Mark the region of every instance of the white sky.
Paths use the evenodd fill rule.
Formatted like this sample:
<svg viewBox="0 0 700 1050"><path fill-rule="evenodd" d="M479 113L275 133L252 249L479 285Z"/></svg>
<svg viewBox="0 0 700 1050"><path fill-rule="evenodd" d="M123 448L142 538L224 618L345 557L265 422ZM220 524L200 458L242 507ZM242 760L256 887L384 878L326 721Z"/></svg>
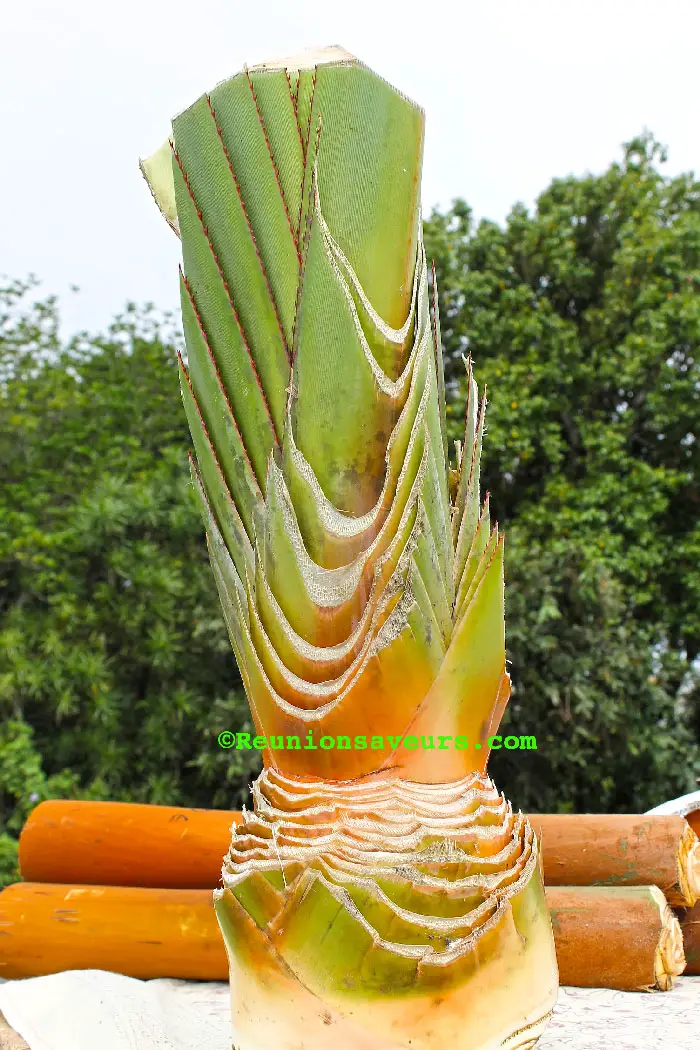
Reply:
<svg viewBox="0 0 700 1050"><path fill-rule="evenodd" d="M170 118L218 81L259 60L314 45L341 44L424 106L427 116L423 208L463 195L478 215L502 221L516 199L530 203L555 175L600 171L620 155L620 144L647 127L670 149L668 172L700 169L698 66L700 4L694 0L427 0L422 4L379 0L145 0L22 0L3 5L0 31L0 272L15 277L36 273L46 290L60 293L66 330L103 327L129 298L176 309L178 242L160 217L138 172L138 157L151 153L168 135Z"/></svg>

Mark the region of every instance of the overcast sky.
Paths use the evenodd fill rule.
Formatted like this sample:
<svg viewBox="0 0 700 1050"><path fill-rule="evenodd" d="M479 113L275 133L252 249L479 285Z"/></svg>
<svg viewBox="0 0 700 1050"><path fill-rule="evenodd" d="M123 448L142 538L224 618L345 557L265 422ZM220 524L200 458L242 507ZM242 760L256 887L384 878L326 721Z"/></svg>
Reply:
<svg viewBox="0 0 700 1050"><path fill-rule="evenodd" d="M165 309L177 307L178 242L158 214L138 171L138 158L155 150L168 135L170 118L220 80L261 59L314 45L341 44L425 107L427 118L423 208L464 196L477 214L501 222L517 199L530 203L554 176L602 170L620 154L620 144L647 127L670 149L668 172L700 169L698 66L700 4L694 0L427 0L422 4L384 0L123 0L108 4L87 0L24 0L3 6L0 36L0 272L16 277L35 272L47 290L61 294L65 330L103 327L127 300L151 300Z"/></svg>

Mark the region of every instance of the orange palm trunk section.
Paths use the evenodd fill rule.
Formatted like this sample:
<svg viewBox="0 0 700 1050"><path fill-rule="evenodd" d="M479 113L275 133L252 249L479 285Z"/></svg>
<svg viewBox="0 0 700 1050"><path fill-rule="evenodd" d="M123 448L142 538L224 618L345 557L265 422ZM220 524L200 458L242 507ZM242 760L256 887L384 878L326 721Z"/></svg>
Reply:
<svg viewBox="0 0 700 1050"><path fill-rule="evenodd" d="M222 811L125 803L66 801L42 802L30 815L21 834L19 852L21 872L27 881L193 889L211 889L219 885L223 859L231 843L231 828L243 821L240 811ZM588 814L530 815L531 823L541 837L545 885L658 885L673 905L692 905L700 894L700 845L684 818L676 816L594 815Z"/></svg>
<svg viewBox="0 0 700 1050"><path fill-rule="evenodd" d="M14 979L45 975L67 969L104 969L142 979L165 977L194 980L229 980L228 961L210 890L165 890L125 887L18 883L0 892L0 931L4 942L0 965L0 977ZM547 904L551 908L561 983L576 986L601 986L629 990L668 989L685 964L679 927L657 889L648 887L617 889L573 887L548 888ZM685 927L691 972L697 972L697 923ZM610 950L600 954L601 937Z"/></svg>
<svg viewBox="0 0 700 1050"><path fill-rule="evenodd" d="M228 969L226 953L213 906L211 890L186 890L101 886L78 886L30 883L17 883L0 892L0 929L4 949L0 957L0 976L9 979L39 976L71 969L102 969L141 979L169 978L227 981Z"/></svg>
<svg viewBox="0 0 700 1050"><path fill-rule="evenodd" d="M19 859L22 875L27 881L163 888L212 889L219 884L223 858L230 845L232 825L242 822L241 812L110 802L76 802L55 800L41 803L28 818L20 837Z"/></svg>

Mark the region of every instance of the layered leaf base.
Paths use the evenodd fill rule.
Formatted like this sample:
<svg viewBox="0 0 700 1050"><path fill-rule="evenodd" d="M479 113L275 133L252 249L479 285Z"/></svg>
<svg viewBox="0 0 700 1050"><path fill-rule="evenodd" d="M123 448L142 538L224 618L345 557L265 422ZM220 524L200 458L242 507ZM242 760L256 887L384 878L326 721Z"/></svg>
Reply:
<svg viewBox="0 0 700 1050"><path fill-rule="evenodd" d="M432 1050L446 1046L471 1050L532 1047L542 1032L557 997L557 971L549 915L544 898L537 840L526 817L515 813L490 780L477 774L443 785L416 784L381 775L345 783L294 779L268 768L253 786L255 808L236 831L223 871L224 889L216 892L216 910L230 957L234 1046L239 1050L355 1050Z"/></svg>

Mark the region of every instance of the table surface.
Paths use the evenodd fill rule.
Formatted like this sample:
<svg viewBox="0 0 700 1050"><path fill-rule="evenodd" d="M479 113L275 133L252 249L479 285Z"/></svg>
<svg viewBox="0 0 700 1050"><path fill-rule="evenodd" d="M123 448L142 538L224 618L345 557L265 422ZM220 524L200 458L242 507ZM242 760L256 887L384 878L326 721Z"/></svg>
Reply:
<svg viewBox="0 0 700 1050"><path fill-rule="evenodd" d="M536 1050L657 1050L665 1045L677 1050L700 1050L700 977L679 978L672 992L634 993L600 989L562 987L552 1018ZM74 1009L86 991L95 991L92 1002L101 1001L106 1010L99 1019L101 1023L114 1021L127 1004L132 990L141 997L139 990L149 985L168 1012L179 1005L186 1009L188 1025L192 1034L181 1043L172 1028L168 1032L157 1023L158 1012L149 1012L146 999L139 999L149 1018L131 1028L131 1038L109 1042L123 1050L163 1050L169 1048L190 1050L199 1045L206 1029L206 1045L217 1050L230 1050L230 1023L228 1011L228 988L225 984L163 980L147 982L116 978L125 983L111 1002L112 1016L106 1007L109 997L101 995L99 990L114 982L114 976L100 971L82 971L79 979L94 983L77 989L78 997L65 1011L61 1037L55 1045L63 1050L73 1050L74 1042L94 1050L96 1030L92 1026L80 1036L75 1030ZM29 1050L27 1043L4 1020L0 1013L0 1050ZM38 1037L44 1046L51 1047L54 1042L53 1024ZM32 997L28 995L24 1003L31 1010ZM139 1009L130 1014L137 1021ZM62 993L56 1001L65 1005ZM69 1014L69 1023L65 1024L65 1012Z"/></svg>
<svg viewBox="0 0 700 1050"><path fill-rule="evenodd" d="M23 1038L16 1033L7 1023L0 1012L0 1050L29 1050L28 1045Z"/></svg>

